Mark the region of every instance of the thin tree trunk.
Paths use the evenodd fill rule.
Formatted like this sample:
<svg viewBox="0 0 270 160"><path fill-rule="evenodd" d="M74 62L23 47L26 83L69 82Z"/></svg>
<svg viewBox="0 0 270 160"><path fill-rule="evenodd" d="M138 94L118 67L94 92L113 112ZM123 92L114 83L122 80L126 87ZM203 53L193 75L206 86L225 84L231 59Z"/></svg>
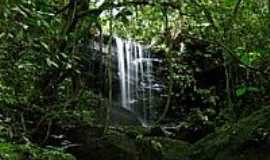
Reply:
<svg viewBox="0 0 270 160"><path fill-rule="evenodd" d="M171 74L171 70L170 72L170 76L169 74L170 78L169 83L168 95L166 103L165 108L162 114L156 122L156 124L160 123L166 116L170 107L171 101L172 92L173 84L173 78Z"/></svg>
<svg viewBox="0 0 270 160"><path fill-rule="evenodd" d="M172 59L171 51L173 46L171 42L171 35L169 29L169 23L168 18L167 11L165 8L164 14L165 22L164 20L165 29L165 33L167 33L167 37L166 38L167 44L169 49L167 53L168 61L169 67L168 65L169 73L169 80L168 91L168 95L165 107L162 114L159 118L155 123L157 124L161 122L166 116L170 107L171 101L172 92L173 84L173 69L171 65L172 64L171 57Z"/></svg>
<svg viewBox="0 0 270 160"><path fill-rule="evenodd" d="M108 61L107 59L108 69L108 104L106 106L106 115L105 126L104 133L105 133L109 125L110 121L111 110L112 104L112 42L113 38L112 31L113 33L113 28L112 24L113 16L112 9L113 11L112 4L112 0L109 2L111 3L110 16L110 20L109 29L110 33L109 46Z"/></svg>
<svg viewBox="0 0 270 160"><path fill-rule="evenodd" d="M224 51L223 49L224 65L225 73L226 87L227 99L227 103L229 111L229 119L233 120L232 121L236 119L235 108L232 97L234 96L233 94L234 92L232 91L236 88L232 87L234 86L232 70L233 64L229 65L230 59L231 58L225 49ZM229 42L227 43L231 43L232 39L232 35L230 32L233 28L232 29L233 24L236 19L237 15L239 11L242 0L238 0L235 5L232 15L225 25L224 30L224 36L223 34L224 39L224 43Z"/></svg>

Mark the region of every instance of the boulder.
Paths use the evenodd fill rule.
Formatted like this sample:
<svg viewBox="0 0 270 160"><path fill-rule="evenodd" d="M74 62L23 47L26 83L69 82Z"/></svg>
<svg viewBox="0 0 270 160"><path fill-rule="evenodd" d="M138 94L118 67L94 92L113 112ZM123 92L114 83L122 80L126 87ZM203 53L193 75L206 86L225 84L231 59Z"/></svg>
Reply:
<svg viewBox="0 0 270 160"><path fill-rule="evenodd" d="M187 160L190 154L190 150L191 146L186 142L172 139L164 137L159 137L149 136L152 130L139 126L125 126L109 127L105 135L101 134L100 130L104 128L90 127L77 128L72 130L72 134L69 135L69 139L75 144L79 144L78 146L72 147L67 150L74 155L77 159L84 160L101 160L99 159L108 160L170 160Z"/></svg>
<svg viewBox="0 0 270 160"><path fill-rule="evenodd" d="M239 160L243 159L248 160L265 160L270 159L270 139L269 135L270 131L270 106L266 106L268 107L264 107L248 116L248 117L242 119L238 122L234 124L227 124L220 128L214 133L207 136L201 140L194 144L193 149L194 153L193 156L193 160L229 160Z"/></svg>

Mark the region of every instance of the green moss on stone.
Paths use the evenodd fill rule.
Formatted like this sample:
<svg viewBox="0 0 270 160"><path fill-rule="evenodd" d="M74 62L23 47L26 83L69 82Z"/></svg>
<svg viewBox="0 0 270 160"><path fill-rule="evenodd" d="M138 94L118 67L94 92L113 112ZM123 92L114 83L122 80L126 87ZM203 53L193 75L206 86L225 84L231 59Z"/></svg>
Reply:
<svg viewBox="0 0 270 160"><path fill-rule="evenodd" d="M185 158L189 156L190 152L191 145L188 143L180 140L176 140L168 138L162 137L150 137L151 141L153 141L153 145L160 145L161 152L164 160L173 160L177 158L177 159L181 159Z"/></svg>
<svg viewBox="0 0 270 160"><path fill-rule="evenodd" d="M269 142L269 138L268 136L270 132L270 106L261 109L253 113L249 116L240 120L240 121L234 124L229 124L225 125L219 129L214 133L204 138L195 144L193 148L194 152L193 159L204 160L225 160L229 159L234 160L239 160L243 159L248 160L257 160L260 155L269 152L258 148L264 147L266 148L270 148L265 146L267 146ZM256 155L251 155L247 153L253 153ZM249 159L252 157L256 157L258 158ZM258 159L264 160L262 157Z"/></svg>
<svg viewBox="0 0 270 160"><path fill-rule="evenodd" d="M53 149L45 149L41 148L31 145L16 144L6 143L0 143L0 159L7 160L23 160L28 158L31 157L31 159L36 160L75 160L75 158L69 154L67 154L59 150Z"/></svg>

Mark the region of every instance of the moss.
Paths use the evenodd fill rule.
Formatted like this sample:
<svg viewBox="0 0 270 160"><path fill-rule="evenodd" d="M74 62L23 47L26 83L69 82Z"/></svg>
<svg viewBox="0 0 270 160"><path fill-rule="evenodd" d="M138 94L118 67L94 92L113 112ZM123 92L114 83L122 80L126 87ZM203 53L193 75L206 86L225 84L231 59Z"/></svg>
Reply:
<svg viewBox="0 0 270 160"><path fill-rule="evenodd" d="M123 126L116 128L110 128L109 132L107 136L109 142L127 153L131 153L135 155L143 157L143 159L157 159L172 160L176 158L187 158L190 153L191 144L183 141L171 139L172 138L147 136L150 134L150 129L145 128L138 126Z"/></svg>
<svg viewBox="0 0 270 160"><path fill-rule="evenodd" d="M123 127L125 128L124 132L120 132L113 130L109 131L111 132L105 136L107 140L107 143L112 144L113 148L117 148L128 157L130 157L127 159L141 159L150 160L154 159L157 160L161 158L160 148L157 142L151 139L145 138L144 138L142 134L144 130L141 130L137 127Z"/></svg>
<svg viewBox="0 0 270 160"><path fill-rule="evenodd" d="M34 160L75 160L75 158L69 154L67 154L59 150L55 149L45 149L41 148L31 145L16 144L6 143L0 143L0 159L7 160L22 160L30 158Z"/></svg>
<svg viewBox="0 0 270 160"><path fill-rule="evenodd" d="M145 128L138 126L123 126L121 127L115 128L111 128L108 133L107 137L111 143L120 148L126 152L140 155L143 154L144 159L157 159L161 157L164 159L168 160L176 158L182 158L187 157L190 153L190 144L186 142L178 140L176 140L164 137L158 137L146 136L150 134L150 129Z"/></svg>
<svg viewBox="0 0 270 160"><path fill-rule="evenodd" d="M242 119L238 122L234 124L227 124L220 128L214 133L204 138L195 144L193 148L194 152L193 159L206 160L215 160L238 159L236 160L245 159L249 159L249 157L253 157L248 153L256 152L258 148L268 145L268 136L270 132L270 106L261 109L255 112L247 117ZM261 154L259 152L265 152L261 150L256 153L255 158Z"/></svg>
<svg viewBox="0 0 270 160"><path fill-rule="evenodd" d="M133 153L136 154L136 150L137 148L135 141L124 134L118 133L116 134L112 134L106 135L106 138L109 144L111 144L125 152L129 153Z"/></svg>
<svg viewBox="0 0 270 160"><path fill-rule="evenodd" d="M186 158L190 154L190 150L191 146L189 143L179 140L169 139L171 138L159 137L151 137L152 144L155 148L155 146L160 146L160 148L162 155L163 159L167 160L171 160L176 158L178 159L182 159Z"/></svg>

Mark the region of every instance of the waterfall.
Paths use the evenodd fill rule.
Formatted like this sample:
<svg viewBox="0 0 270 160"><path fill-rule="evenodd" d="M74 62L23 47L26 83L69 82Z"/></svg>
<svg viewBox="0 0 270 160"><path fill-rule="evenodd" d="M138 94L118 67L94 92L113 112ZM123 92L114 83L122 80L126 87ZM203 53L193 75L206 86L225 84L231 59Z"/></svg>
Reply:
<svg viewBox="0 0 270 160"><path fill-rule="evenodd" d="M150 117L149 117L151 109L152 101L152 94L151 96L152 88L152 60L149 51L144 47L138 43L126 40L117 37L115 38L116 44L116 50L118 65L118 70L120 89L120 94L121 106L127 110L136 114L138 118L142 123L142 124L146 124Z"/></svg>
<svg viewBox="0 0 270 160"><path fill-rule="evenodd" d="M127 101L126 92L126 81L125 74L126 76L125 71L125 59L124 55L125 57L124 50L124 43L120 40L122 39L116 38L117 51L118 67L120 83L121 99L122 107L127 109L129 110Z"/></svg>
<svg viewBox="0 0 270 160"><path fill-rule="evenodd" d="M164 105L164 90L165 86L163 82L162 76L153 76L163 74L163 65L162 56L152 53L151 54L149 48L130 40L125 40L115 36L112 45L112 68L113 75L112 79L113 99L111 116L112 120L112 124L138 124L138 120L143 126L150 126L158 117L157 107L158 108ZM108 43L99 43L99 41L93 40L89 40L89 42L80 44L83 52L86 48L89 53L89 59L90 61L87 67L89 73L99 76L95 84L100 86L93 86L97 88L105 86L105 80L107 75L104 72L107 66L103 56L109 54L109 47Z"/></svg>

